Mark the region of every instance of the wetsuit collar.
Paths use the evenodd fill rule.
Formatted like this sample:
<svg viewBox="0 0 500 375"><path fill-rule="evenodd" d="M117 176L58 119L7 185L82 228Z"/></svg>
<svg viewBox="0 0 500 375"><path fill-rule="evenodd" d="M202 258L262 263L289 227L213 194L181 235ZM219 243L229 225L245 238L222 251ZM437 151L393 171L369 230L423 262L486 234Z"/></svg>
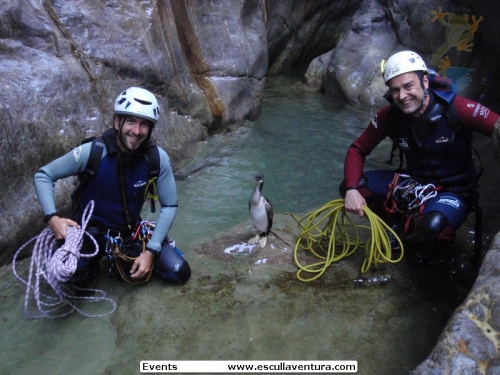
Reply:
<svg viewBox="0 0 500 375"><path fill-rule="evenodd" d="M448 103L439 96L437 96L435 92L429 91L430 100L428 105L423 115L424 119L432 123L437 123L442 117L446 112L448 108Z"/></svg>
<svg viewBox="0 0 500 375"><path fill-rule="evenodd" d="M119 151L116 139L115 130L116 129L112 128L106 131L103 135L103 139L106 146L107 152L109 154L115 154Z"/></svg>

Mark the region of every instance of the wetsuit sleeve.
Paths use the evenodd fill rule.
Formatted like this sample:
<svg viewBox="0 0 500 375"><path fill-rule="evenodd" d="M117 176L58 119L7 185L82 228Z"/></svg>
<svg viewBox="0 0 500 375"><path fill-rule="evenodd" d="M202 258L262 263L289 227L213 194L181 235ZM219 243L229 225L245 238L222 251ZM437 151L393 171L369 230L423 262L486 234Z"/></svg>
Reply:
<svg viewBox="0 0 500 375"><path fill-rule="evenodd" d="M365 159L370 153L381 141L387 137L386 124L387 116L390 106L390 104L377 112L370 122L368 126L365 130L351 145L348 149L344 165L344 175L346 186L346 188L357 187L362 177Z"/></svg>
<svg viewBox="0 0 500 375"><path fill-rule="evenodd" d="M38 199L43 211L44 215L48 215L57 211L54 196L54 184L60 179L76 175L84 170L90 153L90 148L91 142L80 146L59 158L40 168L34 176L34 183Z"/></svg>
<svg viewBox="0 0 500 375"><path fill-rule="evenodd" d="M174 175L172 169L170 160L166 152L162 149L158 147L160 155L160 173L158 177L157 186L158 196L161 207L156 223L152 238L147 244L147 248L157 252L161 252L161 245L163 241L167 236L176 216L178 207L178 202L176 186Z"/></svg>
<svg viewBox="0 0 500 375"><path fill-rule="evenodd" d="M492 136L495 128L495 124L499 121L499 115L480 103L461 97L457 96L454 102L454 107L458 114L461 123L464 127L490 137Z"/></svg>

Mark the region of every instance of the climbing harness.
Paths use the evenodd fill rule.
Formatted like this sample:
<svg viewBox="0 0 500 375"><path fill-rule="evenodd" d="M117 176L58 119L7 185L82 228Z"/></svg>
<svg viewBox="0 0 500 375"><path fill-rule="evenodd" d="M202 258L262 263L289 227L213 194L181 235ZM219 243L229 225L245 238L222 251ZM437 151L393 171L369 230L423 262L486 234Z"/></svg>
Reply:
<svg viewBox="0 0 500 375"><path fill-rule="evenodd" d="M141 221L134 232L133 236L125 242L119 233L117 236L112 236L109 230L105 237L106 241L105 251L110 261L110 266L109 273L112 278L115 274L116 269L123 280L133 284L141 284L145 283L150 279L153 269L153 265L147 275L140 278L132 278L130 275L131 266L140 254L146 251L146 245L153 233L155 226L155 222L145 221ZM138 252L137 250L137 245L140 244L141 248Z"/></svg>
<svg viewBox="0 0 500 375"><path fill-rule="evenodd" d="M77 269L77 263L80 258L89 258L98 254L99 248L95 239L85 229L90 219L94 206L94 201L90 201L85 210L82 217L82 224L80 229L68 226L66 239L63 245L57 248L58 243L51 228L47 227L37 236L33 238L18 249L15 254L12 263L13 275L26 286L24 305L24 313L29 319L50 318L57 318L67 316L76 311L86 317L102 317L112 314L117 308L115 301L108 297L104 291L93 289L84 289L68 283ZM16 267L17 259L22 250L36 240L33 248L27 280L23 279L18 273ZM111 304L111 311L101 314L93 314L87 313L77 306L77 302L86 302L95 303L104 301ZM95 245L95 252L91 254L80 254L84 235L88 236ZM39 314L31 314L30 309L30 301L33 299ZM94 292L95 296L85 296L80 292Z"/></svg>
<svg viewBox="0 0 500 375"><path fill-rule="evenodd" d="M393 179L388 185L388 192L383 206L386 212L392 214L400 212L405 215L404 226L404 235L409 233L412 221L417 220L425 207L424 203L430 199L436 197L439 190L442 190L442 185L437 187L433 184L421 184L417 181L413 179L408 174L395 173Z"/></svg>
<svg viewBox="0 0 500 375"><path fill-rule="evenodd" d="M395 173L394 177L388 187L388 194L384 206L387 212L390 213L401 212L407 214L413 213L416 209L424 204L428 200L435 197L439 188L432 184L427 184L423 185L413 179L408 174Z"/></svg>
<svg viewBox="0 0 500 375"><path fill-rule="evenodd" d="M317 210L310 213L299 220L295 218L299 225L300 233L297 238L294 253L294 258L298 268L297 277L300 281L309 282L315 280L324 274L327 269L331 264L351 255L359 248L364 248L366 255L361 268L362 273L367 272L373 264L375 268L381 263L397 263L403 258L403 244L395 232L365 205L362 210L369 222L369 226L357 224L346 214L343 199L338 199L329 202ZM309 251L321 261L306 265L302 264L299 258L299 250ZM397 259L392 259L392 251L389 234L393 235L399 244L401 251ZM304 272L312 275L304 276ZM368 238L363 241L363 237Z"/></svg>

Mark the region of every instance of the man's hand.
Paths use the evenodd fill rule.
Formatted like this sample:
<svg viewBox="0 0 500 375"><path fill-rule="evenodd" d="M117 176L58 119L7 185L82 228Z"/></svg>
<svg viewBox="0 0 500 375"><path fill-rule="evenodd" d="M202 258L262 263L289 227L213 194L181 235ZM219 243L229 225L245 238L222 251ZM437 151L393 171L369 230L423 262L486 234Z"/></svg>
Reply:
<svg viewBox="0 0 500 375"><path fill-rule="evenodd" d="M358 190L354 189L350 189L352 190L347 190L345 197L345 201L344 205L347 212L357 213L362 219L364 217L363 206L366 206L366 201L364 197L360 194Z"/></svg>
<svg viewBox="0 0 500 375"><path fill-rule="evenodd" d="M136 258L131 268L131 272L130 276L133 278L140 278L148 275L151 270L153 265L154 255L151 251L143 251L140 256Z"/></svg>
<svg viewBox="0 0 500 375"><path fill-rule="evenodd" d="M54 233L56 239L60 240L61 239L65 239L67 235L67 226L76 227L74 228L80 229L80 225L76 222L70 219L66 218L62 218L58 216L52 216L48 222L50 227Z"/></svg>

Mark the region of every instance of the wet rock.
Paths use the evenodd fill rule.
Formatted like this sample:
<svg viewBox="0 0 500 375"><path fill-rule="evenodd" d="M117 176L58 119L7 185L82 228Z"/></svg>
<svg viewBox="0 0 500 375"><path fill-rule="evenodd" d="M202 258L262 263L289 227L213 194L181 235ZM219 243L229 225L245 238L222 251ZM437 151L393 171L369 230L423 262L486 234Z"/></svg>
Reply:
<svg viewBox="0 0 500 375"><path fill-rule="evenodd" d="M351 18L363 1L341 0L334 1L324 0L314 1L292 0L290 1L271 1L266 3L267 34L269 57L269 73L273 75L282 74L287 72L299 65L310 62L312 58L320 55L332 49L337 45L345 30L349 26Z"/></svg>
<svg viewBox="0 0 500 375"><path fill-rule="evenodd" d="M483 373L494 374L498 369L499 358L498 351L500 347L498 313L499 307L500 291L500 237L497 235L485 257L477 278L469 294L462 304L457 308L440 337L435 347L427 359L410 373L414 374Z"/></svg>
<svg viewBox="0 0 500 375"><path fill-rule="evenodd" d="M226 233L216 235L209 241L205 242L195 250L198 254L225 261L229 263L240 262L244 262L252 266L266 265L275 267L279 267L285 270L293 270L294 259L293 258L295 242L292 234L293 228L293 221L285 215L278 215L275 218L275 223L282 221L281 225L275 225L268 237L267 245L263 249L257 244L248 244L248 241L256 235L257 231L250 221L241 224L234 227Z"/></svg>
<svg viewBox="0 0 500 375"><path fill-rule="evenodd" d="M323 85L326 92L335 96L354 103L360 103L372 105L381 105L386 103L382 96L385 91L384 85L377 71L380 61L386 57L397 45L397 37L389 20L385 15L385 11L380 3L367 1L361 6L352 19L352 23L332 53L324 79Z"/></svg>
<svg viewBox="0 0 500 375"><path fill-rule="evenodd" d="M304 76L304 82L308 87L317 91L324 91L324 87L323 85L328 66L331 60L332 51L329 52L317 57L310 63L306 72Z"/></svg>

